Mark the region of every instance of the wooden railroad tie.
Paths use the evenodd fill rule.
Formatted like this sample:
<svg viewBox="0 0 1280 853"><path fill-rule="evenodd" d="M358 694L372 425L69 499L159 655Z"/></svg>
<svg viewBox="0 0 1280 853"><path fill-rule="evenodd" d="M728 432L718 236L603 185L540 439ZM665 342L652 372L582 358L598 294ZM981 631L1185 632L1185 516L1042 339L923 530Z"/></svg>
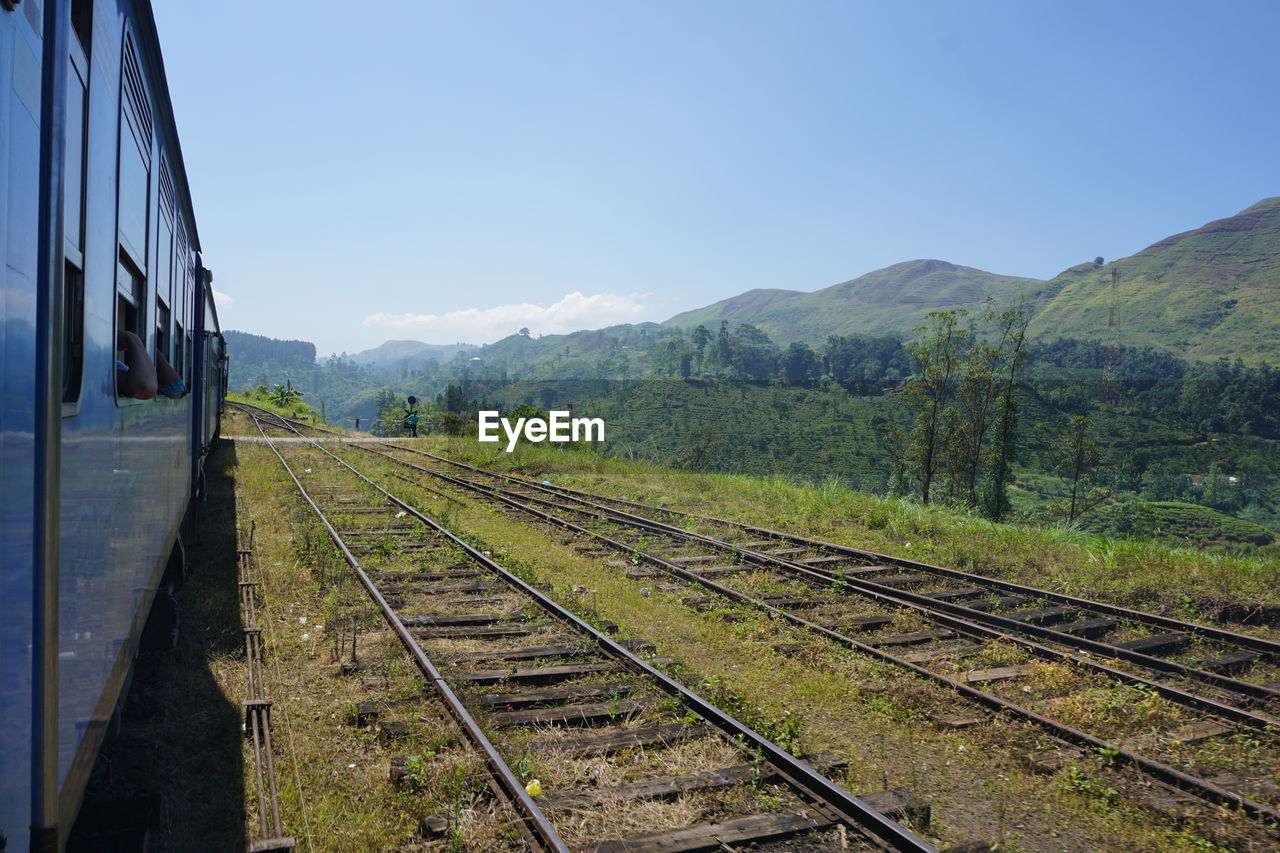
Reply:
<svg viewBox="0 0 1280 853"><path fill-rule="evenodd" d="M914 574L912 575L901 575L886 577L879 577L872 579L873 583L894 588L903 588L923 585L935 579L930 575Z"/></svg>
<svg viewBox="0 0 1280 853"><path fill-rule="evenodd" d="M1179 649L1190 643L1190 635L1183 632L1172 632L1164 634L1151 636L1133 640L1115 643L1116 647L1144 654L1155 655Z"/></svg>
<svg viewBox="0 0 1280 853"><path fill-rule="evenodd" d="M1055 626L1053 630L1085 638L1096 638L1105 634L1118 627L1119 623L1115 620L1107 618L1093 618Z"/></svg>
<svg viewBox="0 0 1280 853"><path fill-rule="evenodd" d="M868 639L869 643L877 647L886 646L913 645L937 640L954 638L956 634L952 631L947 629L929 629L923 630L882 636L878 635Z"/></svg>
<svg viewBox="0 0 1280 853"><path fill-rule="evenodd" d="M961 644L902 655L902 659L910 663L921 664L943 659L968 655L980 650L980 646L973 643L963 643Z"/></svg>
<svg viewBox="0 0 1280 853"><path fill-rule="evenodd" d="M627 749L660 746L707 735L709 730L703 723L670 723L654 726L589 735L576 735L570 738L530 742L525 746L532 751L555 750L573 757L583 757L613 754Z"/></svg>
<svg viewBox="0 0 1280 853"><path fill-rule="evenodd" d="M569 702L585 699L628 696L633 690L633 686L623 683L597 684L575 685L505 693L487 693L471 698L472 703L482 706L497 708L518 709L556 702Z"/></svg>
<svg viewBox="0 0 1280 853"><path fill-rule="evenodd" d="M983 594L988 592L987 588L976 586L969 586L953 590L928 593L924 596L939 601L949 601L966 598Z"/></svg>
<svg viewBox="0 0 1280 853"><path fill-rule="evenodd" d="M1035 670L1040 664L1034 663L1024 664L969 671L959 676L959 680L969 683L980 683L1004 680L1025 676Z"/></svg>
<svg viewBox="0 0 1280 853"><path fill-rule="evenodd" d="M1231 675L1239 673L1247 669L1261 656L1257 653L1245 650L1239 650L1221 654L1205 660L1200 664L1200 668L1212 672Z"/></svg>
<svg viewBox="0 0 1280 853"><path fill-rule="evenodd" d="M618 699L604 702L560 705L555 707L497 712L488 715L488 722L492 725L502 727L549 725L586 726L608 723L621 722L651 707L653 703L646 699Z"/></svg>
<svg viewBox="0 0 1280 853"><path fill-rule="evenodd" d="M597 787L544 796L537 801L545 809L580 809L593 808L616 800L661 800L672 799L689 792L719 789L778 778L777 768L767 762L761 765L739 765L714 770L697 772L603 788ZM829 752L804 758L809 765L825 774L845 768L846 763Z"/></svg>

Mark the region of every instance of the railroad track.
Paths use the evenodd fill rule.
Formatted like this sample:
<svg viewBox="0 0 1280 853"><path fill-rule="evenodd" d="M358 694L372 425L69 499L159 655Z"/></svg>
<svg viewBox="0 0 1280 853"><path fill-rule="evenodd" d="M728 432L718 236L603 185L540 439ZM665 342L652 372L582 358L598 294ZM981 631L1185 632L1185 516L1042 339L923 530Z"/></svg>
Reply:
<svg viewBox="0 0 1280 853"><path fill-rule="evenodd" d="M936 851L881 811L910 806L900 791L855 798L824 774L839 772L842 763L828 754L800 760L675 681L645 657L647 643L612 639L607 626L590 624L316 443L279 443L267 434L273 430L295 431L287 420L245 409L404 649L475 748L483 754L498 789L520 816L529 847L552 850L639 851L718 849L737 843L767 844L800 833L819 833L820 843L835 848ZM536 776L543 793L534 797L532 776Z"/></svg>
<svg viewBox="0 0 1280 853"><path fill-rule="evenodd" d="M941 684L984 707L1037 726L1065 744L1026 759L1048 771L1087 752L1133 768L1213 806L1231 809L1256 820L1272 838L1280 819L1280 793L1273 769L1280 764L1274 677L1279 644L1259 638L759 528L530 482L394 444L360 448L584 538L624 559L607 561L639 582L679 594L685 602L702 608L724 599L761 610ZM1159 721L1136 730L1122 724L1091 731L1071 723L1073 705L1094 700L1151 703ZM1172 815L1195 809L1186 796L1158 794L1153 800ZM1224 750L1236 756L1230 772L1214 768Z"/></svg>

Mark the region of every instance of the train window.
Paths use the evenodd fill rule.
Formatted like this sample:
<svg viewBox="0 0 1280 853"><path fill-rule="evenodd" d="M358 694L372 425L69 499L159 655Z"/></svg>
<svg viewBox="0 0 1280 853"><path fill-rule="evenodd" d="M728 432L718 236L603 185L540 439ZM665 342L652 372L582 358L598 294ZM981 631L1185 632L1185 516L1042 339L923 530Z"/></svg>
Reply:
<svg viewBox="0 0 1280 853"><path fill-rule="evenodd" d="M117 281L117 308L116 327L118 331L131 331L145 341L146 337L145 316L145 304L144 300L146 287L145 277L132 263L127 254L122 251L118 264Z"/></svg>
<svg viewBox="0 0 1280 853"><path fill-rule="evenodd" d="M71 9L71 21L73 30L85 53L89 53L92 35L93 15L93 7L92 0L72 0Z"/></svg>
<svg viewBox="0 0 1280 853"><path fill-rule="evenodd" d="M86 139L87 91L88 70L87 59L77 45L73 44L70 51L70 66L67 79L68 87L66 109L66 157L64 175L64 233L69 253L78 256L83 248Z"/></svg>
<svg viewBox="0 0 1280 853"><path fill-rule="evenodd" d="M163 302L165 306L174 306L173 259L173 216L174 194L167 164L162 157L159 172L159 213L156 225L154 281L157 304ZM168 324L166 323L166 340L168 336ZM169 357L167 348L165 354Z"/></svg>
<svg viewBox="0 0 1280 853"><path fill-rule="evenodd" d="M76 413L81 392L84 356L84 334L83 329L84 307L84 279L82 271L68 259L65 266L64 279L62 382L62 401L64 405L64 415Z"/></svg>
<svg viewBox="0 0 1280 853"><path fill-rule="evenodd" d="M121 246L131 257L139 270L146 271L146 259L152 147L152 116L139 62L130 37L126 35L122 78L120 135L119 146L119 182L118 215Z"/></svg>
<svg viewBox="0 0 1280 853"><path fill-rule="evenodd" d="M71 39L67 80L66 121L66 142L64 180L64 252L62 336L62 412L65 417L78 413L83 377L84 351L84 284L85 184L87 145L87 82L89 78L86 38Z"/></svg>
<svg viewBox="0 0 1280 853"><path fill-rule="evenodd" d="M185 381L187 380L186 369L186 349L188 345L188 341L182 326L179 322L174 324L173 359L171 365L179 376Z"/></svg>
<svg viewBox="0 0 1280 853"><path fill-rule="evenodd" d="M172 364L172 355L170 349L170 308L161 300L157 300L156 321L156 330L155 351L157 355L163 355L164 359Z"/></svg>

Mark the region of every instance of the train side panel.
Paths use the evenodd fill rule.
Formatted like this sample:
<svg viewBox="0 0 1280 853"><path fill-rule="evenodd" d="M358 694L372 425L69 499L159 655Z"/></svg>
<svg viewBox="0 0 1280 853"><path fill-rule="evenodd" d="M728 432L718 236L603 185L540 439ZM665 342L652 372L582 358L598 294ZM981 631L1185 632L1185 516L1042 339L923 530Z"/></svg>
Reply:
<svg viewBox="0 0 1280 853"><path fill-rule="evenodd" d="M94 3L88 57L83 243L83 370L77 400L64 403L62 466L63 505L60 626L59 765L63 815L73 814L136 654L140 634L176 540L191 490L192 397L138 401L117 396L115 386L116 334L125 327L139 335L154 358L163 356L191 381L189 331L196 306L194 227L166 97L158 48L150 32L150 10L146 3ZM67 223L68 253L72 253L75 225Z"/></svg>
<svg viewBox="0 0 1280 853"><path fill-rule="evenodd" d="M42 43L38 15L28 15L20 9L0 13L0 137L4 142L0 167L0 319L0 487L5 497L0 503L0 684L0 794L0 829L12 850L27 849L30 814L30 794L32 655L31 649L34 566L34 470L36 415L35 362L37 309L38 191Z"/></svg>
<svg viewBox="0 0 1280 853"><path fill-rule="evenodd" d="M193 387L207 334L218 334L215 312L211 328L204 322L208 295L199 264L199 244L149 3L144 0L48 0L72 20L66 100L66 158L61 275L63 375L57 721L60 834L64 840L79 807L90 769L125 688L144 624L176 544L210 428L199 409L215 418L221 404L195 388L179 399L130 400L116 394L117 332L125 328L138 334L154 359L163 358ZM6 500L0 506L5 544L0 571L0 745L0 826L11 850L26 849L31 803L32 580L42 571L33 558L33 496L37 391L35 387L36 263L39 158L40 38L29 11L45 5L29 0L12 12L0 12L0 126L6 159L3 170L3 290L0 302L0 349L4 356L0 406L0 459Z"/></svg>

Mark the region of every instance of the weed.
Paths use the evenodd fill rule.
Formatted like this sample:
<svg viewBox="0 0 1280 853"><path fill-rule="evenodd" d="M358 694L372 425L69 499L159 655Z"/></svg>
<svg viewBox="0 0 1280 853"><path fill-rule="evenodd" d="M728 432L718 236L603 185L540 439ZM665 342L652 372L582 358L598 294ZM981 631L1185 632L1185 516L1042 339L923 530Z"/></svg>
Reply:
<svg viewBox="0 0 1280 853"><path fill-rule="evenodd" d="M406 766L408 770L405 781L412 791L420 790L426 785L428 778L426 771L426 764L436 756L436 751L425 747L419 752L406 758Z"/></svg>

